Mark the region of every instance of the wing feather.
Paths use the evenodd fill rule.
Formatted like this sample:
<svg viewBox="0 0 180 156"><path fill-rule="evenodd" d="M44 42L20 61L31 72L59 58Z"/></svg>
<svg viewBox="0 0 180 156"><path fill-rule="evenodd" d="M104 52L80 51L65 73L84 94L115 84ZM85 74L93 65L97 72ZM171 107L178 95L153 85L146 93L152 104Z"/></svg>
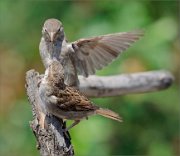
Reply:
<svg viewBox="0 0 180 156"><path fill-rule="evenodd" d="M143 32L141 31L136 31L132 32L127 32L111 34L95 37L85 39L81 39L72 43L71 42L72 47L74 50L76 55L76 59L75 64L76 62L76 67L79 73L87 77L88 75L93 74L95 73L96 69L101 69L108 64L113 60L118 57L118 55L124 51L129 47L142 36L143 36Z"/></svg>

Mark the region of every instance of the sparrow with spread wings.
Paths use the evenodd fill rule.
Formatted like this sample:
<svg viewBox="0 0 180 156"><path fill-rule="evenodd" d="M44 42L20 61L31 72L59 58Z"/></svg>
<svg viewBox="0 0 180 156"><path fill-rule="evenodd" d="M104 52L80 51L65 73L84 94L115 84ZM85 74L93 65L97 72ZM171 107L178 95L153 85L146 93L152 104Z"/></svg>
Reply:
<svg viewBox="0 0 180 156"><path fill-rule="evenodd" d="M121 53L124 51L136 41L143 35L143 31L137 31L117 33L105 35L89 38L81 39L74 42L67 42L62 24L59 20L55 19L46 20L42 29L42 36L39 47L41 57L43 61L45 68L47 68L51 61L51 60L55 58L63 65L65 77L65 84L72 86L78 86L78 79L77 74L82 75L86 77L89 75L95 74L95 70L100 70L114 59Z"/></svg>
<svg viewBox="0 0 180 156"><path fill-rule="evenodd" d="M40 97L42 101L42 110L44 114L51 114L57 117L62 119L73 120L75 121L72 125L65 130L66 131L68 130L77 124L83 119L87 119L88 117L89 116L97 114L121 122L122 120L120 116L116 113L108 109L104 109L94 105L92 102L81 93L73 87L70 87L64 84L64 71L63 67L59 61L55 60L54 60L50 62L50 64L46 70L45 75L42 79L40 83L39 92Z"/></svg>

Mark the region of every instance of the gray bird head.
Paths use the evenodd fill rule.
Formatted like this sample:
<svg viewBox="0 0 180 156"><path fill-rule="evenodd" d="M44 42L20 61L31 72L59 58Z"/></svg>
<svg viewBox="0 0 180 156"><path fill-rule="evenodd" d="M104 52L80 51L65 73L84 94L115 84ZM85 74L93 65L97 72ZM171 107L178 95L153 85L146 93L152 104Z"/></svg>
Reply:
<svg viewBox="0 0 180 156"><path fill-rule="evenodd" d="M46 41L53 42L55 42L59 40L59 41L63 41L64 37L64 32L62 24L59 20L55 19L49 19L45 21L42 31L42 34Z"/></svg>

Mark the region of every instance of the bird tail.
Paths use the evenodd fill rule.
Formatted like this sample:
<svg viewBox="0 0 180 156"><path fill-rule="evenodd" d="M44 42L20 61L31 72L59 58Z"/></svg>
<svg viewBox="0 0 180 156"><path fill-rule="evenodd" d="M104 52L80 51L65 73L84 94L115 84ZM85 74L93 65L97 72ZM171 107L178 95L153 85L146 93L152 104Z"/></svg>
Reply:
<svg viewBox="0 0 180 156"><path fill-rule="evenodd" d="M116 113L108 109L107 109L100 108L96 110L96 113L103 116L117 121L122 122L122 118Z"/></svg>

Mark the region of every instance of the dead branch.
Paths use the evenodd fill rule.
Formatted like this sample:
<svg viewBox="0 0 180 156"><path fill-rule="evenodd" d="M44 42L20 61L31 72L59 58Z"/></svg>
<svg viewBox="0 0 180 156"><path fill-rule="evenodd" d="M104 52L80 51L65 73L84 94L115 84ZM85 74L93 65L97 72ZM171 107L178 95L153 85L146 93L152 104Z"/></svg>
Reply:
<svg viewBox="0 0 180 156"><path fill-rule="evenodd" d="M113 76L91 76L87 78L82 78L84 77L79 76L80 84L80 91L90 97L96 97L115 96L125 94L139 93L146 92L150 92L157 91L168 88L172 83L174 78L169 72L165 71L149 71L151 72L146 72L130 74L125 74ZM31 70L26 73L27 90L27 94L29 98L29 101L32 106L33 120L30 124L38 143L38 148L40 151L41 156L47 156L51 155L55 156L62 155L69 156L74 155L74 151L71 144L69 133L65 134L62 132L65 126L62 120L58 119L54 116L46 116L45 120L46 122L46 128L44 129L41 125L42 113L40 105L41 101L38 90L38 83L43 75L39 76L39 74L33 70Z"/></svg>
<svg viewBox="0 0 180 156"><path fill-rule="evenodd" d="M33 121L29 123L34 133L38 143L37 147L40 151L41 156L60 156L58 155L66 156L70 156L74 155L74 151L71 144L69 133L65 134L64 132L63 134L63 128L64 130L65 126L62 120L58 119L54 116L46 116L45 120L46 124L46 128L45 129L41 127L41 123L42 113L40 105L41 100L40 99L38 92L38 83L40 80L39 74L33 70L31 70L26 73L26 78L27 86L26 84L28 98L31 105L32 106L33 120Z"/></svg>
<svg viewBox="0 0 180 156"><path fill-rule="evenodd" d="M152 92L162 90L168 88L172 83L174 78L173 78L172 74L167 71L159 70L161 71L153 71L137 73L128 74L124 74L112 76L90 76L87 78L85 78L81 76L79 76L80 84L79 90L82 92L89 97L101 97L116 96L126 94Z"/></svg>

